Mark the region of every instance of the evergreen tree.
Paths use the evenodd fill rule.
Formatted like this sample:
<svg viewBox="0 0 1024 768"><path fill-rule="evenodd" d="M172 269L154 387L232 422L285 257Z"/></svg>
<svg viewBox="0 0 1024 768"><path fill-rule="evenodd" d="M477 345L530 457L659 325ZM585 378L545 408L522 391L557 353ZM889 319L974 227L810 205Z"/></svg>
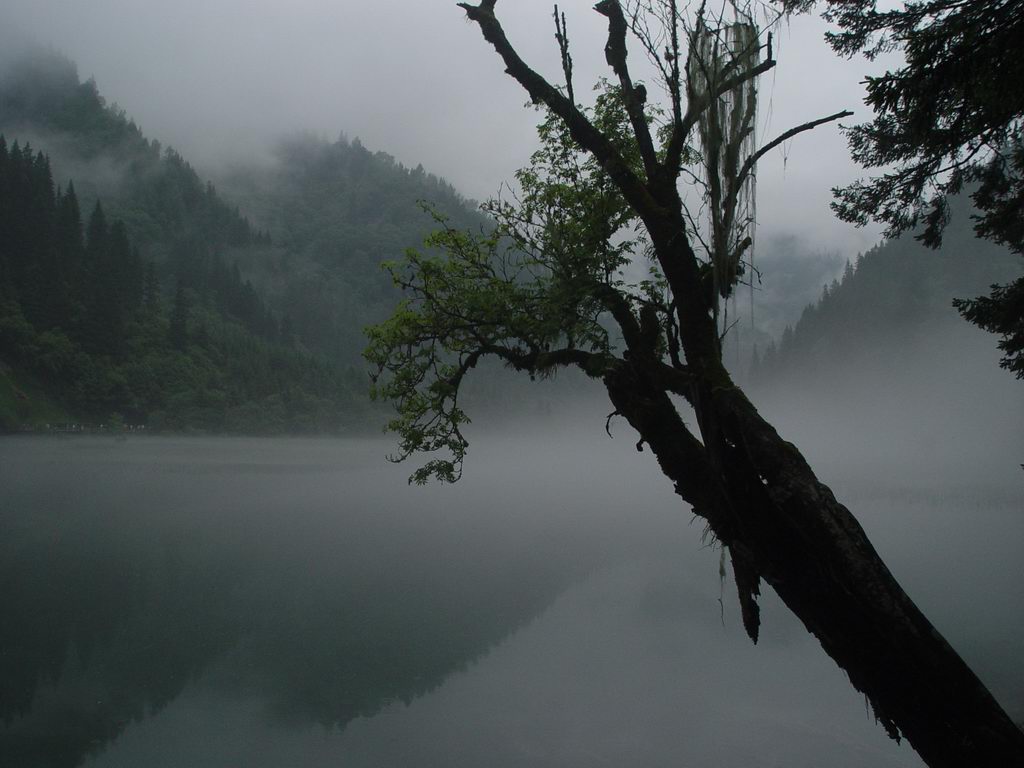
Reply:
<svg viewBox="0 0 1024 768"><path fill-rule="evenodd" d="M54 189L48 158L0 136L0 357L14 379L30 372L81 421L106 420L112 412L126 415L132 422L167 428L195 427L249 431L337 429L343 408L352 406L352 396L339 371L325 368L304 354L276 347L277 323L250 283L225 268L222 260L184 238L177 266L183 277L171 313L163 314L154 261L143 262L122 221L109 219L102 202L92 210L85 235L75 185ZM217 292L239 302L251 328L218 304ZM4 407L0 415L0 429L18 425L23 416ZM293 401L286 407L274 404L284 390ZM195 343L189 344L188 324L195 326Z"/></svg>
<svg viewBox="0 0 1024 768"><path fill-rule="evenodd" d="M83 276L84 242L83 227L80 209L73 182L69 182L66 190L58 198L56 206L55 239L59 265L53 279L55 312L63 325L74 324L73 317L79 312L78 303L81 297L77 295Z"/></svg>
<svg viewBox="0 0 1024 768"><path fill-rule="evenodd" d="M90 353L103 353L111 341L111 309L110 304L111 292L109 262L110 234L102 204L97 201L89 218L86 231L85 258L80 282L83 292L84 315L79 333L79 340Z"/></svg>
<svg viewBox="0 0 1024 768"><path fill-rule="evenodd" d="M10 265L9 246L10 230L11 224L12 198L11 184L9 179L11 172L11 160L5 137L0 133L0 295L5 289L9 291L12 286L13 276Z"/></svg>
<svg viewBox="0 0 1024 768"><path fill-rule="evenodd" d="M282 344L289 347L294 346L295 342L295 335L290 316L286 314L282 318L280 326L280 340Z"/></svg>
<svg viewBox="0 0 1024 768"><path fill-rule="evenodd" d="M184 288L179 280L176 289L169 324L168 338L172 348L184 352L188 343L188 331L187 327L188 313L188 306Z"/></svg>
<svg viewBox="0 0 1024 768"><path fill-rule="evenodd" d="M753 381L757 381L760 377L762 373L762 363L758 345L755 343L752 351L751 358L748 370L748 378Z"/></svg>
<svg viewBox="0 0 1024 768"><path fill-rule="evenodd" d="M90 216L86 231L86 244L85 253L89 266L100 263L104 260L108 245L109 229L101 201L97 201Z"/></svg>
<svg viewBox="0 0 1024 768"><path fill-rule="evenodd" d="M1024 256L1024 88L1024 58L1017 54L1024 35L1024 2L1020 0L976 0L972 2L921 1L890 10L879 10L874 0L825 0L824 16L840 28L827 36L835 50L846 57L862 51L870 60L883 51L901 50L906 63L880 76L867 78L867 103L875 112L873 121L848 130L852 157L868 169L884 169L879 175L838 190L834 208L842 219L862 224L872 219L886 224L888 238L919 228L917 238L936 248L951 217L950 196L967 189L978 212L973 215L976 233ZM1002 286L994 285L989 297L955 302L966 319L1003 336L999 345L1005 354L1001 364L1024 377L1024 305L1024 280L1024 276ZM805 9L820 3L813 0L785 0L785 5Z"/></svg>
<svg viewBox="0 0 1024 768"><path fill-rule="evenodd" d="M156 312L159 306L160 288L155 266L152 261L147 261L145 265L144 290L144 305L149 312Z"/></svg>

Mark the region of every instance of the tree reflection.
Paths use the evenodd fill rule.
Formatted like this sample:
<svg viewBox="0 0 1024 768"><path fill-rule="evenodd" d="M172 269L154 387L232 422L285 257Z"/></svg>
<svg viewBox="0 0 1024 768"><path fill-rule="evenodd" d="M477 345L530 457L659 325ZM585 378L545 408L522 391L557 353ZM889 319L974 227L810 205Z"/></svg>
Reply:
<svg viewBox="0 0 1024 768"><path fill-rule="evenodd" d="M434 530L400 521L403 514L305 517L284 511L255 514L242 503L207 519L178 509L174 514L116 506L35 506L28 496L3 515L2 526L9 534L0 553L0 714L0 765L74 767L112 743L129 724L158 713L191 685L214 686L238 698L260 698L280 721L338 727L396 701L408 702L434 689L533 618L576 578L596 564L593 557L566 557L566 535L489 535L468 542L454 530Z"/></svg>

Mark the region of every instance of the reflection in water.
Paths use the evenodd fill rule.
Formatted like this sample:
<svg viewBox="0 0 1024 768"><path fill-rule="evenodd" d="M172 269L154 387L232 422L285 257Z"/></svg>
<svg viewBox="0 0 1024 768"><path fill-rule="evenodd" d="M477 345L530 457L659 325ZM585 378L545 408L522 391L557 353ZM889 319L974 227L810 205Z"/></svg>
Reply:
<svg viewBox="0 0 1024 768"><path fill-rule="evenodd" d="M455 487L406 488L404 468L383 463L389 444L351 441L0 439L0 715L0 765L62 767L381 766L580 766L608 765L921 766L913 752L888 740L835 665L770 593L764 597L762 640L754 647L741 629L729 579L720 591L717 550L706 548L654 465L624 441L560 434L542 448L535 438L483 441L465 482ZM885 467L845 467L822 448L814 458L852 504L895 573L1019 719L1024 718L1024 678L1015 651L1024 632L1024 588L1013 575L1024 533L1013 477L985 476L985 487L952 492L933 477L915 482L901 462L897 488L885 486Z"/></svg>
<svg viewBox="0 0 1024 768"><path fill-rule="evenodd" d="M337 726L372 715L392 701L410 701L434 688L534 616L597 559L566 552L564 527L527 525L486 535L463 512L453 513L426 494L419 509L377 494L365 475L352 474L341 454L318 474L299 458L283 456L241 464L216 459L250 446L150 441L135 444L147 458L99 441L62 442L18 440L4 443L5 487L0 594L0 679L5 680L0 705L0 763L24 766L74 766L112 741L127 725L159 712L191 682L205 680L239 697L260 696L281 720ZM207 453L211 461L198 461L176 451ZM313 443L314 454L331 448Z"/></svg>
<svg viewBox="0 0 1024 768"><path fill-rule="evenodd" d="M154 531L151 540L124 524L121 513L79 514L70 509L45 508L15 522L25 525L24 535L5 538L9 553L2 565L3 590L0 605L5 618L0 643L4 649L0 671L5 681L2 711L6 727L0 736L0 753L9 757L12 765L71 766L118 734L127 723L163 707L180 693L185 683L238 638L245 617L227 600L235 566L211 563L209 552L192 550L166 532Z"/></svg>

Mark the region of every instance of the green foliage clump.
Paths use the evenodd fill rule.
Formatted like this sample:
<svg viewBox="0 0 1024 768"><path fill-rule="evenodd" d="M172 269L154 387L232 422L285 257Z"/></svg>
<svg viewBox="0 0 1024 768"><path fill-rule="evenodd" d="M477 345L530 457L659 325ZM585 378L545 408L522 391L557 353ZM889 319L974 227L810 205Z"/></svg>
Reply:
<svg viewBox="0 0 1024 768"><path fill-rule="evenodd" d="M482 206L495 222L491 229L477 233L457 229L444 215L434 214L439 230L425 240L426 251L408 250L403 261L386 265L394 281L407 296L388 320L367 330L370 342L364 354L376 371L374 396L394 403L398 414L389 426L400 438L399 462L418 452L443 453L414 472L410 481L424 484L431 476L448 483L459 479L467 444L461 428L469 420L458 401L463 378L486 356L533 377L546 377L567 366L579 367L589 376L600 379L618 360L615 353L620 338L610 330L613 317L632 333L642 333L633 314L667 313L662 277L652 266L648 280L627 279L624 271L631 266L631 254L642 253L647 243L637 232L637 217L602 167L577 147L561 120L549 112L538 128L541 146L518 176L520 191L511 199L495 199ZM622 146L624 156L640 163L628 134L628 122L618 90L606 84L590 113L595 124Z"/></svg>

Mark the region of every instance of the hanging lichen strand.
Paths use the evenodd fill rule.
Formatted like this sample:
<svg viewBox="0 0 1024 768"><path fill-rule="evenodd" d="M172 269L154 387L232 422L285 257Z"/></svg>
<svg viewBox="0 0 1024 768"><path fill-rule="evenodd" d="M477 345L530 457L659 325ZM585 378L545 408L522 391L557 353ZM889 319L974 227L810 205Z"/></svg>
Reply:
<svg viewBox="0 0 1024 768"><path fill-rule="evenodd" d="M743 271L744 254L752 258L755 217L755 172L742 173L743 163L755 153L755 129L757 114L757 97L756 78L743 79L741 75L754 69L759 62L759 34L751 16L734 5L735 21L720 20L714 27L702 18L694 30L687 67L689 99L705 100L730 79L736 78L741 83L712 99L699 118L698 126L706 185L705 192L710 229L707 240L715 294L714 311L717 319L720 299L728 299Z"/></svg>

